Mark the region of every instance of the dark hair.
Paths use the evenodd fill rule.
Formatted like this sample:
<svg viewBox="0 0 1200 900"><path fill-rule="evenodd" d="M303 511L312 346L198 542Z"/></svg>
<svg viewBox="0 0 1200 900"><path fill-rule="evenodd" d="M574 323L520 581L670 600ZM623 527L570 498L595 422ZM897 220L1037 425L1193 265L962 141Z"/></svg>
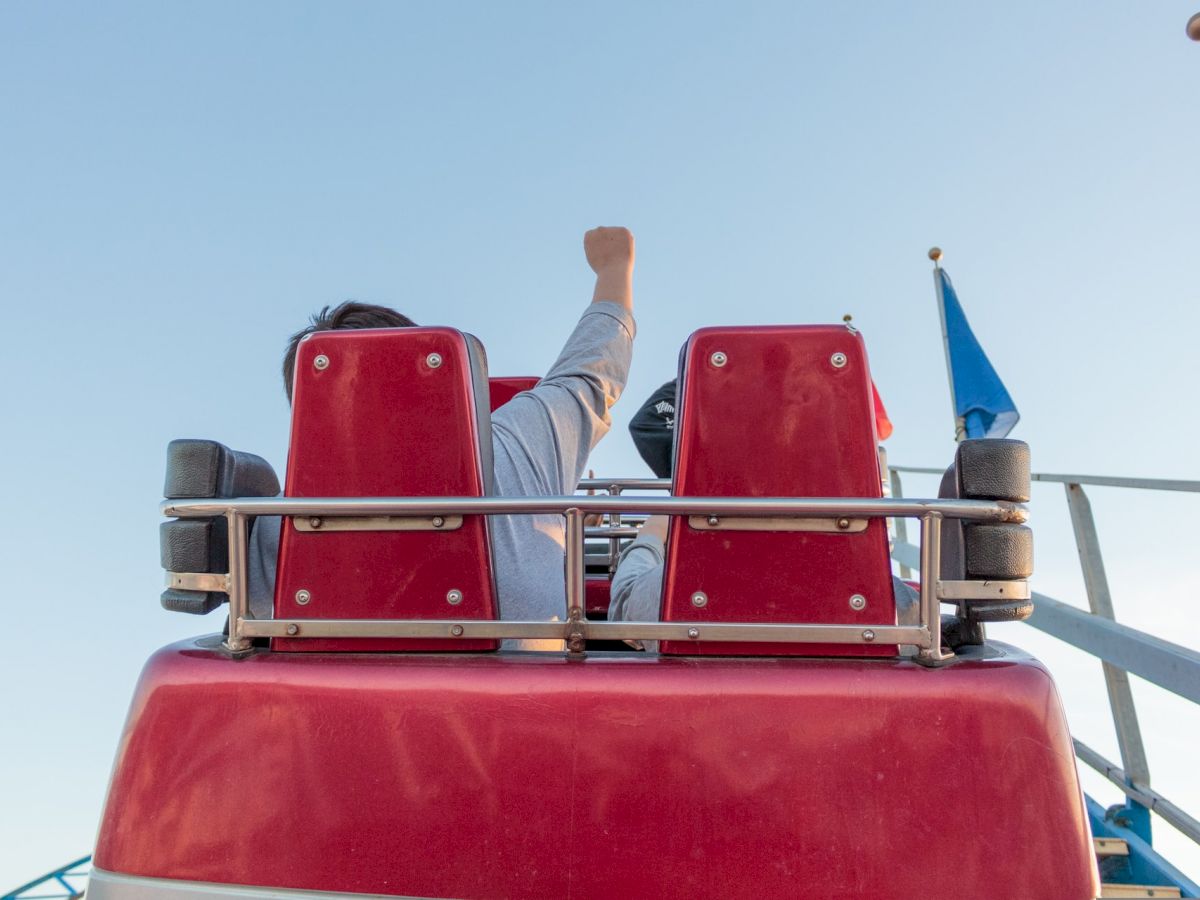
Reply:
<svg viewBox="0 0 1200 900"><path fill-rule="evenodd" d="M310 318L310 324L290 337L283 361L282 370L288 401L292 401L292 390L295 362L299 343L306 336L316 332L330 330L402 327L413 327L417 324L405 315L386 307L353 301L346 301L332 308L326 306Z"/></svg>

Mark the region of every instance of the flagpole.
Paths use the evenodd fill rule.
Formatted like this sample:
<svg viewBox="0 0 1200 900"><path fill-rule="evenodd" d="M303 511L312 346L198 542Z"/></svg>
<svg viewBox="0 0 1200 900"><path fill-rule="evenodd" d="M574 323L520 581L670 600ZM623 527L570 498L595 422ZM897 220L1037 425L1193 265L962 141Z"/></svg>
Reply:
<svg viewBox="0 0 1200 900"><path fill-rule="evenodd" d="M949 384L949 390L952 408L952 417L955 424L955 443L961 442L965 436L965 421L958 416L946 321L944 292L940 269L940 260L942 256L942 250L935 246L928 251L928 258L933 261L935 267L933 272L938 309Z"/></svg>

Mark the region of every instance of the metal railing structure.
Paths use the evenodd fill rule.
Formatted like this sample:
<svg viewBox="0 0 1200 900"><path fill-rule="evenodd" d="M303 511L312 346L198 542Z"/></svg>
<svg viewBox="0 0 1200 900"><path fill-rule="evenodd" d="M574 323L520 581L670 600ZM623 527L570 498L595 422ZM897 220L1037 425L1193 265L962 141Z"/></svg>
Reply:
<svg viewBox="0 0 1200 900"><path fill-rule="evenodd" d="M1130 673L1200 705L1200 652L1152 636L1116 621L1091 505L1083 485L1149 490L1200 493L1200 481L1153 479L1033 473L1032 481L1063 484L1081 564L1090 613L1034 591L1035 610L1028 624L1101 660L1122 762L1120 767L1083 743L1075 739L1076 757L1121 789L1128 799L1126 805L1108 815L1146 841L1150 840L1148 811L1153 811L1191 839L1200 844L1200 822L1151 788L1149 768L1128 677ZM893 556L904 570L922 568L919 549L907 543L903 520L897 520ZM901 472L941 476L943 469L899 466L889 466L892 497L903 497Z"/></svg>
<svg viewBox="0 0 1200 900"><path fill-rule="evenodd" d="M936 664L954 655L941 647L940 600L1027 598L1027 582L943 581L935 577L921 579L918 625L898 625L893 622L864 625L815 623L617 622L587 621L585 607L585 517L591 514L621 515L635 513L697 517L714 528L735 519L742 530L754 529L753 519L772 519L762 530L779 530L779 520L791 520L793 529L833 530L853 527L852 520L871 518L919 518L921 541L918 551L924 572L937 573L940 568L940 537L943 518L977 522L1024 522L1027 514L1024 505L997 501L930 499L782 498L578 496L503 498L259 498L168 500L159 505L163 516L183 518L226 517L229 537L229 573L168 573L169 583L175 588L226 592L229 597L229 633L225 647L234 652L250 650L252 638L406 638L482 639L562 639L570 651L581 651L587 639L882 644L915 647L918 661ZM447 527L451 518L467 515L549 515L565 518L566 621L435 619L255 619L249 611L247 584L248 518L259 516L286 516L304 520L404 518L418 527ZM645 479L602 482L605 488L659 487ZM815 520L835 520L834 528Z"/></svg>
<svg viewBox="0 0 1200 900"><path fill-rule="evenodd" d="M81 858L10 891L0 896L0 900L75 900L84 896L85 884L90 871L91 855Z"/></svg>

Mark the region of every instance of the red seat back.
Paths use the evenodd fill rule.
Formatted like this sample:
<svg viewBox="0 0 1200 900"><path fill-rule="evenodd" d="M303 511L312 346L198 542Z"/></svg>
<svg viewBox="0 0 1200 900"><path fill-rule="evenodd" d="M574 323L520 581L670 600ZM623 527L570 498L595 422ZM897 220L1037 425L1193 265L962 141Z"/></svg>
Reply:
<svg viewBox="0 0 1200 900"><path fill-rule="evenodd" d="M836 326L712 327L695 332L686 346L681 371L673 491L678 496L824 497L881 497L881 486L870 379L864 344L858 332ZM735 531L728 520L711 527L703 516L673 518L668 541L662 610L663 621L895 624L895 612L885 520L853 520L849 530L839 531L834 519L811 523L817 530ZM843 645L663 642L660 652L690 654L892 656L896 645ZM851 606L855 594L866 600L862 610Z"/></svg>
<svg viewBox="0 0 1200 900"><path fill-rule="evenodd" d="M289 497L483 496L491 493L492 463L485 356L475 338L449 328L406 328L317 332L301 342L296 361L291 434L285 493ZM274 608L275 618L434 618L495 619L496 607L486 517L465 516L459 525L448 516L443 527L414 530L341 530L348 520L285 520L282 530ZM489 640L389 639L282 639L272 640L277 650L486 650L497 646ZM375 529L404 523L361 522Z"/></svg>
<svg viewBox="0 0 1200 900"><path fill-rule="evenodd" d="M491 412L494 411L506 403L519 393L532 389L538 383L539 378L530 376L514 376L512 377L491 377L488 381Z"/></svg>

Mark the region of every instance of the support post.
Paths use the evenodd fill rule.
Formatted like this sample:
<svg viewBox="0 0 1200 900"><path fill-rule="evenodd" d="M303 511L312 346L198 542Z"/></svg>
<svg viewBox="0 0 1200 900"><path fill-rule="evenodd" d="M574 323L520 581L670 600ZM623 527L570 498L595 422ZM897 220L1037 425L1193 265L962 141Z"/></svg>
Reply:
<svg viewBox="0 0 1200 900"><path fill-rule="evenodd" d="M1090 502L1079 483L1066 483L1065 489L1091 613L1115 622L1115 615ZM1124 771L1131 784L1151 785L1149 769L1127 672L1107 662L1102 662L1103 671ZM1127 804L1130 808L1130 827L1141 835L1148 843L1151 839L1148 812L1142 804L1130 798Z"/></svg>
<svg viewBox="0 0 1200 900"><path fill-rule="evenodd" d="M241 634L242 622L248 612L248 578L247 574L248 530L246 516L238 512L231 511L226 514L228 526L229 603L229 633L224 645L229 651L237 653L250 649L251 642Z"/></svg>
<svg viewBox="0 0 1200 900"><path fill-rule="evenodd" d="M920 601L921 617L928 633L930 646L919 650L917 660L928 665L935 665L954 656L953 652L943 652L941 645L941 624L940 601L938 595L938 583L940 579L940 551L942 516L939 512L929 512L921 517L920 578Z"/></svg>
<svg viewBox="0 0 1200 900"><path fill-rule="evenodd" d="M609 540L609 553L610 557L609 574L610 579L615 574L620 548L620 539L612 536ZM619 527L622 523L622 515L618 510L609 514L609 522L611 527ZM608 487L610 496L617 497L621 495L622 489L619 484L613 484Z"/></svg>
<svg viewBox="0 0 1200 900"><path fill-rule="evenodd" d="M902 544L908 544L907 529L907 520L903 517L892 518L896 540ZM895 468L890 468L890 475L892 498L902 498L903 492L900 474ZM899 565L900 577L905 580L912 580L913 570L902 562Z"/></svg>
<svg viewBox="0 0 1200 900"><path fill-rule="evenodd" d="M585 526L585 514L579 509L573 507L565 511L565 582L568 625L567 648L571 653L583 653L586 641L586 577L584 552Z"/></svg>

